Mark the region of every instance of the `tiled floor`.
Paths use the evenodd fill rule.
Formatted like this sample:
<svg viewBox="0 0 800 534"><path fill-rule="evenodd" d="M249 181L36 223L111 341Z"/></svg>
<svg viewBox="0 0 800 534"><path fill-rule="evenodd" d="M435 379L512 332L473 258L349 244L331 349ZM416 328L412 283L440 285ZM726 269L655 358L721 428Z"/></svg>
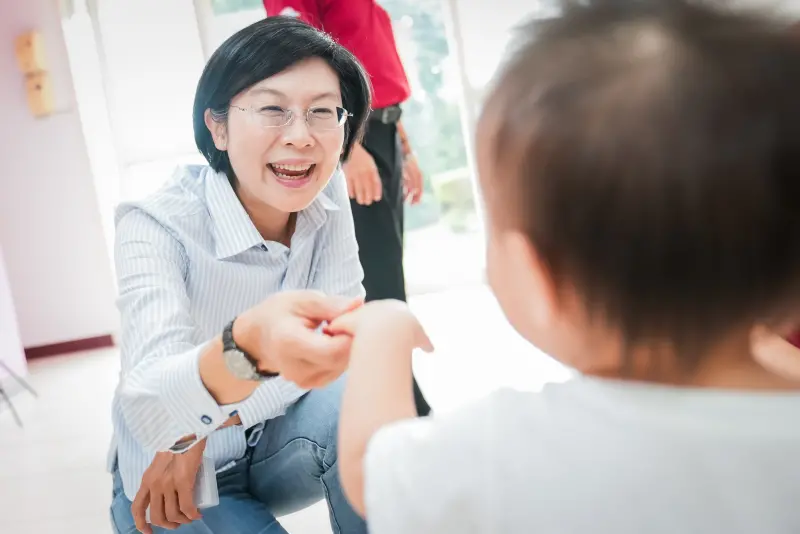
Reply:
<svg viewBox="0 0 800 534"><path fill-rule="evenodd" d="M110 435L110 401L116 382L118 359L115 349L35 361L30 366L30 380L41 396L36 400L23 393L16 395L14 401L25 423L24 429L17 428L7 409L0 408L0 534L104 534L110 532L107 508L110 495L110 477L104 470L106 452ZM411 302L436 347L436 353L419 357L414 364L421 384L434 408L440 411L448 410L503 385L524 389L538 389L545 381L566 379L568 373L553 361L525 344L505 323L491 295L482 286L417 297ZM291 534L314 534L330 532L325 506L321 503L302 512L280 519Z"/></svg>

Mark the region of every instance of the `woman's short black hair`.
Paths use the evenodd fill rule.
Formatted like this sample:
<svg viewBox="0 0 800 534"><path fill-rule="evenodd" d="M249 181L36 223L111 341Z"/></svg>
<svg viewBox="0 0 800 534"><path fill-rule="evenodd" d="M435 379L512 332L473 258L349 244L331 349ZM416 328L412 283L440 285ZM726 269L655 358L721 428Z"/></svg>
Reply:
<svg viewBox="0 0 800 534"><path fill-rule="evenodd" d="M629 346L669 343L694 364L705 345L736 329L778 321L800 311L800 98L800 48L788 39L780 22L697 0L633 1L586 0L566 5L561 17L521 29L520 41L488 97L485 125L496 169L484 189L502 222L525 232L561 289L576 290L595 317L620 329Z"/></svg>
<svg viewBox="0 0 800 534"><path fill-rule="evenodd" d="M278 16L263 19L239 31L224 42L214 53L206 65L197 86L193 109L193 122L196 145L214 171L223 172L233 179L227 152L218 150L206 125L204 116L207 109L211 110L214 116L224 119L227 115L231 100L238 94L257 83L277 74L306 59L319 58L327 62L339 77L343 106L351 115L345 125L345 143L342 160L348 157L354 143L360 140L370 110L371 92L368 76L354 55L338 44L328 35L295 18Z"/></svg>

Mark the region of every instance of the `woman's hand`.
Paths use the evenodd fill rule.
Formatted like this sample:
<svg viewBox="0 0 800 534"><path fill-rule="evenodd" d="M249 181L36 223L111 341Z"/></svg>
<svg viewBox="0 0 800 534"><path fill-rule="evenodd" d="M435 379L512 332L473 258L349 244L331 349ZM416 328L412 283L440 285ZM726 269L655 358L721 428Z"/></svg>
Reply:
<svg viewBox="0 0 800 534"><path fill-rule="evenodd" d="M233 325L233 339L238 346L255 360L260 371L270 373L276 373L304 389L311 389L321 387L337 379L347 367L350 355L351 338L347 336L332 337L320 331L320 326L358 307L363 303L362 299L352 299L327 296L319 292L307 290L281 292L271 296L238 316ZM222 342L218 337L200 358L199 369L201 380L212 397L221 405L241 402L252 394L261 382L236 379L228 370L222 355Z"/></svg>
<svg viewBox="0 0 800 534"><path fill-rule="evenodd" d="M361 306L363 300L329 296L313 291L292 291L277 293L239 316L234 325L233 336L238 346L257 360L259 370L276 373L305 389L321 387L338 378L348 366L351 340L347 337L332 337L318 330L321 325Z"/></svg>
<svg viewBox="0 0 800 534"><path fill-rule="evenodd" d="M144 474L140 488L132 504L131 509L136 527L143 534L152 534L152 528L147 524L146 511L149 505L150 511L150 524L171 530L202 518L194 502L194 488L197 474L201 464L206 442L205 438L183 454L168 452L157 453L153 461Z"/></svg>

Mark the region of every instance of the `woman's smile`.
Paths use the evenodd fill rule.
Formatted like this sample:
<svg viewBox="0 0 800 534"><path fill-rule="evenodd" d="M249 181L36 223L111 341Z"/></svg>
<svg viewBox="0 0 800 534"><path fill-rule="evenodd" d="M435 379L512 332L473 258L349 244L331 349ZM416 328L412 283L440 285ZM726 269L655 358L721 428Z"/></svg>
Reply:
<svg viewBox="0 0 800 534"><path fill-rule="evenodd" d="M304 162L276 162L267 164L267 167L277 182L285 187L293 189L301 188L311 183L316 167L316 163Z"/></svg>

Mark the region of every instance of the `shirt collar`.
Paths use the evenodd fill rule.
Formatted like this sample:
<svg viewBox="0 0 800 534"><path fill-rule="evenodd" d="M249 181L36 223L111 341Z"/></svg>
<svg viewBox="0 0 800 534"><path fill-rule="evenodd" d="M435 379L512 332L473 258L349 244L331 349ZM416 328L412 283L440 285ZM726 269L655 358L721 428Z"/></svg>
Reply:
<svg viewBox="0 0 800 534"><path fill-rule="evenodd" d="M215 236L215 251L218 259L229 258L262 244L264 240L255 226L238 198L225 174L208 169L206 193L206 198ZM317 231L327 219L327 211L339 210L339 206L327 196L324 189L311 204L299 213L294 237L304 237Z"/></svg>

